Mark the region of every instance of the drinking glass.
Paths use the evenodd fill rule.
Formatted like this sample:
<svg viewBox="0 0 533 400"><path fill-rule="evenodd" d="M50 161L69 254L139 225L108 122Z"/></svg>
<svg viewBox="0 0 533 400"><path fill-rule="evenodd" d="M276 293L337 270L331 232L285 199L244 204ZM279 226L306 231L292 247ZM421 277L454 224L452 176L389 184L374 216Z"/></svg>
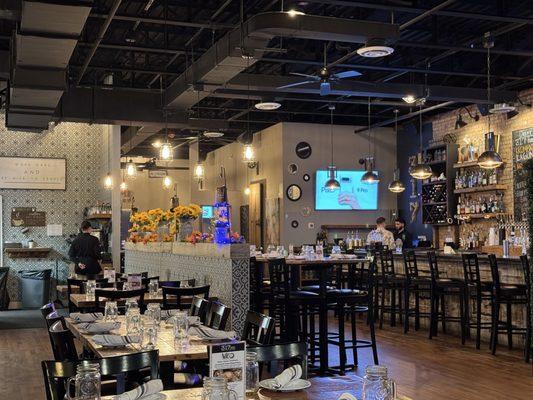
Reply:
<svg viewBox="0 0 533 400"><path fill-rule="evenodd" d="M159 327L161 320L161 308L160 304L156 303L149 303L145 312L145 317L146 315L147 319L153 321L154 325L157 327Z"/></svg>
<svg viewBox="0 0 533 400"><path fill-rule="evenodd" d="M96 282L95 280L87 280L86 285L86 296L87 300L94 300L95 296Z"/></svg>
<svg viewBox="0 0 533 400"><path fill-rule="evenodd" d="M227 383L226 379L222 377L205 377L204 380L203 389L201 399L204 400L224 400L237 399L237 395L235 391L229 389Z"/></svg>
<svg viewBox="0 0 533 400"><path fill-rule="evenodd" d="M97 363L82 364L77 365L76 370L76 376L68 378L66 385L67 390L66 397L67 399L78 400L100 400L101 388L101 380L100 365ZM74 392L75 397L70 397L70 387L73 380L75 389Z"/></svg>
<svg viewBox="0 0 533 400"><path fill-rule="evenodd" d="M127 315L129 311L135 311L140 312L139 306L136 299L134 298L129 298L131 299L127 299L125 305L125 309L126 315Z"/></svg>
<svg viewBox="0 0 533 400"><path fill-rule="evenodd" d="M276 252L278 256L283 257L285 256L285 251L284 246L280 245L276 247Z"/></svg>
<svg viewBox="0 0 533 400"><path fill-rule="evenodd" d="M144 325L142 330L141 347L144 350L152 350L156 347L157 341L157 334L158 330L154 323L148 323Z"/></svg>
<svg viewBox="0 0 533 400"><path fill-rule="evenodd" d="M159 284L157 279L152 279L154 280L150 280L148 284L148 288L149 296L152 298L158 297L157 296L159 288Z"/></svg>
<svg viewBox="0 0 533 400"><path fill-rule="evenodd" d="M105 305L105 313L104 320L107 321L112 321L112 322L116 321L118 314L118 306L116 301L107 301Z"/></svg>
<svg viewBox="0 0 533 400"><path fill-rule="evenodd" d="M187 312L181 311L174 315L173 320L173 333L176 340L182 341L188 339L188 330L189 326L188 321L188 316Z"/></svg>
<svg viewBox="0 0 533 400"><path fill-rule="evenodd" d="M141 333L142 329L142 321L140 313L138 310L130 310L126 315L126 330L128 335L137 335Z"/></svg>
<svg viewBox="0 0 533 400"><path fill-rule="evenodd" d="M274 245L270 244L267 247L267 255L269 255L275 251L276 247Z"/></svg>
<svg viewBox="0 0 533 400"><path fill-rule="evenodd" d="M365 370L365 375L363 381L363 400L396 400L396 386L394 381L387 376L387 368L383 366L373 365L371 366L367 366Z"/></svg>
<svg viewBox="0 0 533 400"><path fill-rule="evenodd" d="M125 291L132 290L132 287L130 283L128 282L124 282L123 285L123 289L121 289Z"/></svg>
<svg viewBox="0 0 533 400"><path fill-rule="evenodd" d="M336 245L332 247L331 255L332 254L341 254L341 250L340 246Z"/></svg>
<svg viewBox="0 0 533 400"><path fill-rule="evenodd" d="M257 390L259 385L259 367L257 359L257 353L253 352L247 352L246 355L246 396L253 396Z"/></svg>

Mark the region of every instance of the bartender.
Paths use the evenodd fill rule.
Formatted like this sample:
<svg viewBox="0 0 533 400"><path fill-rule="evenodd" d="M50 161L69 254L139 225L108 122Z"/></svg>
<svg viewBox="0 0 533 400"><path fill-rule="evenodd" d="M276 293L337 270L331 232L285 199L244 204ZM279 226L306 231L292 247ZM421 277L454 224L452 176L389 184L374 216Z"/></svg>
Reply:
<svg viewBox="0 0 533 400"><path fill-rule="evenodd" d="M402 245L404 248L408 248L412 247L412 236L406 229L406 223L404 219L399 217L400 218L396 218L395 223L395 228L393 232L394 238L395 241L399 239L402 241Z"/></svg>
<svg viewBox="0 0 533 400"><path fill-rule="evenodd" d="M91 222L84 220L81 225L81 232L73 241L69 250L69 259L75 263L75 270L76 274L85 275L96 275L101 273L102 269L100 264L101 256L101 249L99 239L91 234L92 230Z"/></svg>

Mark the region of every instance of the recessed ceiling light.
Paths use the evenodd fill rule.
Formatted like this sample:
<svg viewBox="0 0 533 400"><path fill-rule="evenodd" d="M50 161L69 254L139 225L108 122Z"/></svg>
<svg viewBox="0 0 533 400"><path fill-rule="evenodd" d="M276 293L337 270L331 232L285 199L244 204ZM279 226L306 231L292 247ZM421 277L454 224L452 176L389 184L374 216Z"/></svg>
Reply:
<svg viewBox="0 0 533 400"><path fill-rule="evenodd" d="M381 39L369 39L362 48L357 49L357 52L360 56L368 58L375 58L387 56L394 52L393 48L385 45L385 42Z"/></svg>
<svg viewBox="0 0 533 400"><path fill-rule="evenodd" d="M500 103L498 104L494 104L494 106L493 107L489 109L489 112L493 114L502 114L510 112L515 110L516 108L515 106L505 103Z"/></svg>
<svg viewBox="0 0 533 400"><path fill-rule="evenodd" d="M415 103L417 99L414 95L410 94L407 95L403 97L402 98L403 101L409 104Z"/></svg>
<svg viewBox="0 0 533 400"><path fill-rule="evenodd" d="M281 107L281 104L275 101L261 101L255 104L255 108L261 110L265 110L269 111L271 110L275 110Z"/></svg>
<svg viewBox="0 0 533 400"><path fill-rule="evenodd" d="M218 138L224 136L224 134L223 132L213 131L208 131L203 133L204 136L210 138Z"/></svg>

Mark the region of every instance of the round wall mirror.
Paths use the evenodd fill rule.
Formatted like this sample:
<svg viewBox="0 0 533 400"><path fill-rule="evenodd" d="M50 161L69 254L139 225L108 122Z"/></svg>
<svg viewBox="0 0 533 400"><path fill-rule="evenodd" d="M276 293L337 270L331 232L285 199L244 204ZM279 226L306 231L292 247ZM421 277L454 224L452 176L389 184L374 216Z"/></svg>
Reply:
<svg viewBox="0 0 533 400"><path fill-rule="evenodd" d="M298 170L298 165L294 163L290 163L288 166L288 173L293 175L294 173L295 175Z"/></svg>
<svg viewBox="0 0 533 400"><path fill-rule="evenodd" d="M298 185L294 184L287 186L286 192L287 198L292 201L297 201L301 198L302 194L302 190L301 189Z"/></svg>
<svg viewBox="0 0 533 400"><path fill-rule="evenodd" d="M306 142L299 142L296 146L295 151L298 157L302 159L306 159L310 157L312 153L312 149L310 144Z"/></svg>
<svg viewBox="0 0 533 400"><path fill-rule="evenodd" d="M292 220L294 221L291 221L291 224L292 228L298 228L299 224L300 223L296 220Z"/></svg>
<svg viewBox="0 0 533 400"><path fill-rule="evenodd" d="M308 182L310 179L310 175L308 174L304 174L303 176L303 180L306 182Z"/></svg>

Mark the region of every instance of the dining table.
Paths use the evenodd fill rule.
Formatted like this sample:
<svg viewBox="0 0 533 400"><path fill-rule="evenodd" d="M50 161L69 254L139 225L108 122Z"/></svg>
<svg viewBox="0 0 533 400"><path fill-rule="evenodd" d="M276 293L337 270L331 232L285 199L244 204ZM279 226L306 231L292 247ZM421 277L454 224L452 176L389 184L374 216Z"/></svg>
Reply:
<svg viewBox="0 0 533 400"><path fill-rule="evenodd" d="M362 390L363 382L362 378L356 375L346 375L348 376L325 377L314 377L309 379L311 386L304 390L292 392L275 392L260 388L254 395L246 396L246 400L336 400L344 393L348 393L354 396L359 400L362 400ZM197 388L168 390L160 392L160 397L156 400L198 400L202 398L202 387ZM396 400L412 400L411 398L401 395L396 396ZM103 397L102 400L111 400L113 397Z"/></svg>
<svg viewBox="0 0 533 400"><path fill-rule="evenodd" d="M79 309L90 309L95 307L95 301L94 296L90 297L85 294L75 293L71 293L70 298L71 302ZM145 293L144 298L144 303L163 303L163 295L160 289L157 294L152 295L148 293ZM106 300L105 298L101 298L100 303L105 304ZM119 300L118 303L124 303L126 300ZM102 290L114 290L111 288L109 289L99 289ZM168 297L171 298L171 296Z"/></svg>

